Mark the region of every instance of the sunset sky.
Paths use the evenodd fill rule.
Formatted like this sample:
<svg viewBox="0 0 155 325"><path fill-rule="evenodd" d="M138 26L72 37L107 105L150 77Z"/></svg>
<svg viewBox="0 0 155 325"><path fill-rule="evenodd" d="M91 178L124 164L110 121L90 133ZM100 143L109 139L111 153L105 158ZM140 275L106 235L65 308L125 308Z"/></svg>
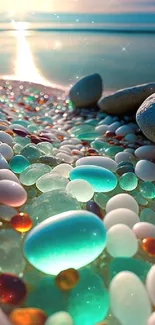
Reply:
<svg viewBox="0 0 155 325"><path fill-rule="evenodd" d="M79 13L85 12L96 13L100 12L104 13L119 12L151 12L155 11L155 0L28 0L24 1L18 0L0 0L0 12L6 11L10 13L10 15L16 12L21 12L23 13L28 11L61 12L81 12Z"/></svg>

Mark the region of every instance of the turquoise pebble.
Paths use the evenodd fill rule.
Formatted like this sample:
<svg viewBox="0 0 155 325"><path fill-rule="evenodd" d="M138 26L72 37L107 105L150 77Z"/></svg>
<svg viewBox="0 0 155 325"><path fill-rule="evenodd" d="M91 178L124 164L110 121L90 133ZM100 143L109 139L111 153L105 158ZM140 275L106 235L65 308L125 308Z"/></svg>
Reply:
<svg viewBox="0 0 155 325"><path fill-rule="evenodd" d="M90 125L84 124L76 126L72 128L71 128L70 132L72 135L73 136L77 137L82 133L89 133L94 132L94 127Z"/></svg>
<svg viewBox="0 0 155 325"><path fill-rule="evenodd" d="M77 136L78 139L82 140L91 141L96 140L94 139L100 135L100 134L96 132L91 132L89 133L82 133Z"/></svg>
<svg viewBox="0 0 155 325"><path fill-rule="evenodd" d="M95 192L108 192L113 190L117 185L117 179L115 175L110 171L102 167L95 166L91 165L86 165L88 166L80 166L75 168L70 172L69 177L72 180L78 179L82 179L85 180L91 184L94 189Z"/></svg>
<svg viewBox="0 0 155 325"><path fill-rule="evenodd" d="M73 288L69 295L68 310L69 314L73 317L74 325L93 325L104 319L107 315L109 307L109 296L102 279L90 269L84 269L79 272L80 279L78 283L75 288Z"/></svg>
<svg viewBox="0 0 155 325"><path fill-rule="evenodd" d="M135 273L144 283L147 275L147 274L151 267L151 264L143 260L140 260L132 258L123 258L119 257L121 258L114 258L110 264L109 267L110 280L112 280L114 276L120 272L125 271L129 271Z"/></svg>
<svg viewBox="0 0 155 325"><path fill-rule="evenodd" d="M32 164L25 169L24 169L20 175L20 182L25 185L28 186L30 186L36 183L37 180L43 175L50 172L51 171L51 167L47 165L40 163L35 163L37 164Z"/></svg>
<svg viewBox="0 0 155 325"><path fill-rule="evenodd" d="M37 147L36 146L32 144L30 144L26 145L21 151L20 154L24 156L26 158L31 161L38 159L41 155L41 154Z"/></svg>
<svg viewBox="0 0 155 325"><path fill-rule="evenodd" d="M120 177L119 184L122 189L126 191L130 191L134 190L137 186L138 184L138 180L135 174L131 172L128 172L124 174Z"/></svg>
<svg viewBox="0 0 155 325"><path fill-rule="evenodd" d="M152 224L155 225L155 211L151 210L153 209L147 208L145 208L141 210L140 217L140 221L143 222L147 222Z"/></svg>
<svg viewBox="0 0 155 325"><path fill-rule="evenodd" d="M124 150L125 149L119 146L112 146L110 147L105 150L105 154L108 156L113 157L118 153Z"/></svg>
<svg viewBox="0 0 155 325"><path fill-rule="evenodd" d="M11 159L9 163L11 170L15 173L19 174L26 168L30 165L30 163L24 156L20 155L17 155L15 156Z"/></svg>
<svg viewBox="0 0 155 325"><path fill-rule="evenodd" d="M96 141L91 142L91 147L97 150L106 149L110 146L105 142L98 140L94 140Z"/></svg>
<svg viewBox="0 0 155 325"><path fill-rule="evenodd" d="M143 197L147 199L151 199L155 198L155 185L152 183L148 181L144 182L143 181L140 185L140 192Z"/></svg>
<svg viewBox="0 0 155 325"><path fill-rule="evenodd" d="M106 243L106 231L102 222L95 214L85 211L70 211L52 217L45 221L44 221L30 231L24 242L24 254L28 261L36 268L44 273L56 275L63 270L70 268L78 269L90 263L99 256L105 247Z"/></svg>

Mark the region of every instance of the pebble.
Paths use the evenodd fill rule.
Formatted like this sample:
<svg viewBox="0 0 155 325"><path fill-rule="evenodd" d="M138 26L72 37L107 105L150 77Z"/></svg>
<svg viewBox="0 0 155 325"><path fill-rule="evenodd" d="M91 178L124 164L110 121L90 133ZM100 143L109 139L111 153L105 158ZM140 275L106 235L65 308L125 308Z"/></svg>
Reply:
<svg viewBox="0 0 155 325"><path fill-rule="evenodd" d="M137 157L143 160L143 159L146 160L154 160L155 158L155 145L144 145L146 146L142 146L136 149L134 153L136 157Z"/></svg>
<svg viewBox="0 0 155 325"><path fill-rule="evenodd" d="M9 165L7 161L0 152L0 169L9 169Z"/></svg>
<svg viewBox="0 0 155 325"><path fill-rule="evenodd" d="M139 222L133 226L133 230L137 237L141 239L142 241L145 238L155 238L155 225L151 224L147 222Z"/></svg>
<svg viewBox="0 0 155 325"><path fill-rule="evenodd" d="M4 143L9 145L9 146L13 147L13 139L8 133L1 131L0 132L0 141Z"/></svg>
<svg viewBox="0 0 155 325"><path fill-rule="evenodd" d="M7 161L9 161L13 156L13 151L11 147L5 143L1 143L0 146L0 152Z"/></svg>
<svg viewBox="0 0 155 325"><path fill-rule="evenodd" d="M154 125L155 121L154 113L155 105L155 90L153 86L154 91L152 91L152 95L146 97L145 101L142 102L136 114L136 120L141 130L146 137L153 142L155 142L155 129Z"/></svg>
<svg viewBox="0 0 155 325"><path fill-rule="evenodd" d="M64 152L60 152L56 155L56 159L57 158L68 164L71 163L69 164L73 163L74 159L74 157Z"/></svg>
<svg viewBox="0 0 155 325"><path fill-rule="evenodd" d="M5 325L12 325L7 317L2 310L1 308L0 311L0 324Z"/></svg>
<svg viewBox="0 0 155 325"><path fill-rule="evenodd" d="M1 203L0 208L0 215L3 220L10 221L11 219L16 213L17 212L15 208L5 205L2 205Z"/></svg>
<svg viewBox="0 0 155 325"><path fill-rule="evenodd" d="M134 161L134 157L132 153L126 152L120 152L115 155L115 160L117 164L118 164L122 162L130 162Z"/></svg>
<svg viewBox="0 0 155 325"><path fill-rule="evenodd" d="M73 325L73 321L72 318L69 313L68 313L64 311L60 311L56 313L55 313L51 316L49 316L44 325Z"/></svg>
<svg viewBox="0 0 155 325"><path fill-rule="evenodd" d="M120 136L124 136L123 137L127 135L127 134L134 133L134 131L131 127L127 125L122 125L124 126L120 126L117 130L116 128L115 134Z"/></svg>
<svg viewBox="0 0 155 325"><path fill-rule="evenodd" d="M123 89L118 91L111 95L102 98L99 102L99 106L101 111L104 112L111 114L124 114L122 115L135 113L146 98L155 92L155 83L147 83L149 84L145 84L132 87Z"/></svg>
<svg viewBox="0 0 155 325"><path fill-rule="evenodd" d="M78 269L81 267L86 265L98 257L105 247L106 243L106 231L102 222L95 214L84 211L70 211L52 217L45 221L44 221L30 231L24 242L24 254L28 261L36 268L44 273L56 275L63 270L70 268ZM44 245L40 246L40 242L44 242ZM91 248L91 254L89 254L90 246ZM70 229L72 224L72 232ZM84 233L81 229L85 229ZM56 251L56 246L57 248L57 254Z"/></svg>
<svg viewBox="0 0 155 325"><path fill-rule="evenodd" d="M92 187L93 187L95 192L108 192L113 190L117 185L117 179L115 175L110 171L104 168L96 166L90 165L87 165L83 166L79 166L75 168L70 172L69 176L70 180L82 179L90 183Z"/></svg>
<svg viewBox="0 0 155 325"><path fill-rule="evenodd" d="M137 176L139 178L144 181L155 181L155 164L147 160L142 160L138 161L135 167L135 173Z"/></svg>
<svg viewBox="0 0 155 325"><path fill-rule="evenodd" d="M118 224L111 227L110 228L107 233L107 244L106 248L109 254L114 257L130 257L134 256L137 252L138 248L138 242L136 237L132 230L127 226L123 224Z"/></svg>
<svg viewBox="0 0 155 325"><path fill-rule="evenodd" d="M116 318L120 321L122 325L146 325L148 318L151 313L151 305L145 288L143 284L137 276L133 272L124 271L116 275L112 280L110 284L110 295L111 309Z"/></svg>
<svg viewBox="0 0 155 325"><path fill-rule="evenodd" d="M132 196L128 194L122 193L123 194L118 194L112 197L107 203L106 208L106 212L109 212L116 209L120 208L124 208L129 209L136 213L137 215L139 212L139 207L136 201Z"/></svg>
<svg viewBox="0 0 155 325"><path fill-rule="evenodd" d="M151 302L154 307L155 305L155 264L154 264L149 271L147 275L146 282L146 288Z"/></svg>
<svg viewBox="0 0 155 325"><path fill-rule="evenodd" d="M22 205L26 202L27 198L27 193L23 187L21 185L14 181L4 179L6 180L0 180L0 203L3 204L14 207L18 207Z"/></svg>
<svg viewBox="0 0 155 325"><path fill-rule="evenodd" d="M81 179L77 179L69 182L66 187L66 191L68 192L80 202L88 202L93 197L94 193L93 187L86 181Z"/></svg>
<svg viewBox="0 0 155 325"><path fill-rule="evenodd" d="M135 224L136 224L140 221L138 216L134 211L124 208L118 208L116 209L111 211L106 214L103 220L104 225L107 230L109 229L113 226L117 224L124 224L132 229Z"/></svg>
<svg viewBox="0 0 155 325"><path fill-rule="evenodd" d="M47 192L54 190L60 189L65 190L68 183L68 180L60 175L55 173L48 173L44 175L37 179L36 183L36 187L42 192L44 193Z"/></svg>
<svg viewBox="0 0 155 325"><path fill-rule="evenodd" d="M155 312L153 312L149 318L147 324L148 325L154 325L155 323ZM5 325L5 324L4 323L4 325Z"/></svg>
<svg viewBox="0 0 155 325"><path fill-rule="evenodd" d="M51 167L41 163L36 163L28 166L28 167L24 169L20 175L20 181L23 185L30 186L36 183L36 182L39 178L45 174L49 173L51 171Z"/></svg>
<svg viewBox="0 0 155 325"><path fill-rule="evenodd" d="M109 170L113 172L115 172L117 168L117 163L112 159L107 157L93 156L87 156L89 157L84 157L77 160L76 162L76 166L91 165L102 167L104 167L104 168Z"/></svg>
<svg viewBox="0 0 155 325"><path fill-rule="evenodd" d="M53 172L59 173L62 177L69 178L69 175L70 173L73 169L74 168L70 165L65 163L61 163L63 164L57 166L52 169L52 173Z"/></svg>
<svg viewBox="0 0 155 325"><path fill-rule="evenodd" d="M0 181L3 180L8 180L18 183L20 183L18 177L11 171L7 169L0 169Z"/></svg>
<svg viewBox="0 0 155 325"><path fill-rule="evenodd" d="M75 107L83 108L84 107L91 106L97 103L100 98L102 94L103 88L102 80L99 74L96 73L85 77L79 80L71 89L69 93L69 96L71 100ZM94 86L95 84L95 88Z"/></svg>

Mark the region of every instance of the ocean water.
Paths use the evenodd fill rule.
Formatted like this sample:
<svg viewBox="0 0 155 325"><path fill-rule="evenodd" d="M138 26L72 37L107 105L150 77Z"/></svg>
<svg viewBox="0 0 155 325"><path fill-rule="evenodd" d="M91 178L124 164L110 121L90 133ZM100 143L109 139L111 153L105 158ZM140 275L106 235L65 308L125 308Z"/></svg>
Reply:
<svg viewBox="0 0 155 325"><path fill-rule="evenodd" d="M85 75L97 72L100 73L103 79L105 90L114 90L142 83L155 81L155 14L132 14L102 15L84 15L76 14L72 15L48 14L38 14L32 13L26 16L10 20L4 15L0 16L0 76L49 84L55 84L64 87L71 87L77 80Z"/></svg>

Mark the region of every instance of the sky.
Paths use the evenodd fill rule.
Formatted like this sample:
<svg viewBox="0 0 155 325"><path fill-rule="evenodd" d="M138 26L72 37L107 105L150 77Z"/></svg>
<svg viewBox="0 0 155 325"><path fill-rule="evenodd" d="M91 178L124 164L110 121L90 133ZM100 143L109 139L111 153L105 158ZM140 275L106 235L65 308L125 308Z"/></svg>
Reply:
<svg viewBox="0 0 155 325"><path fill-rule="evenodd" d="M155 12L155 0L28 0L24 1L20 0L0 0L0 12L8 12L10 16L17 12L18 13L22 13L30 11L31 12L35 11L48 12L59 12L90 13L100 13L135 12Z"/></svg>

